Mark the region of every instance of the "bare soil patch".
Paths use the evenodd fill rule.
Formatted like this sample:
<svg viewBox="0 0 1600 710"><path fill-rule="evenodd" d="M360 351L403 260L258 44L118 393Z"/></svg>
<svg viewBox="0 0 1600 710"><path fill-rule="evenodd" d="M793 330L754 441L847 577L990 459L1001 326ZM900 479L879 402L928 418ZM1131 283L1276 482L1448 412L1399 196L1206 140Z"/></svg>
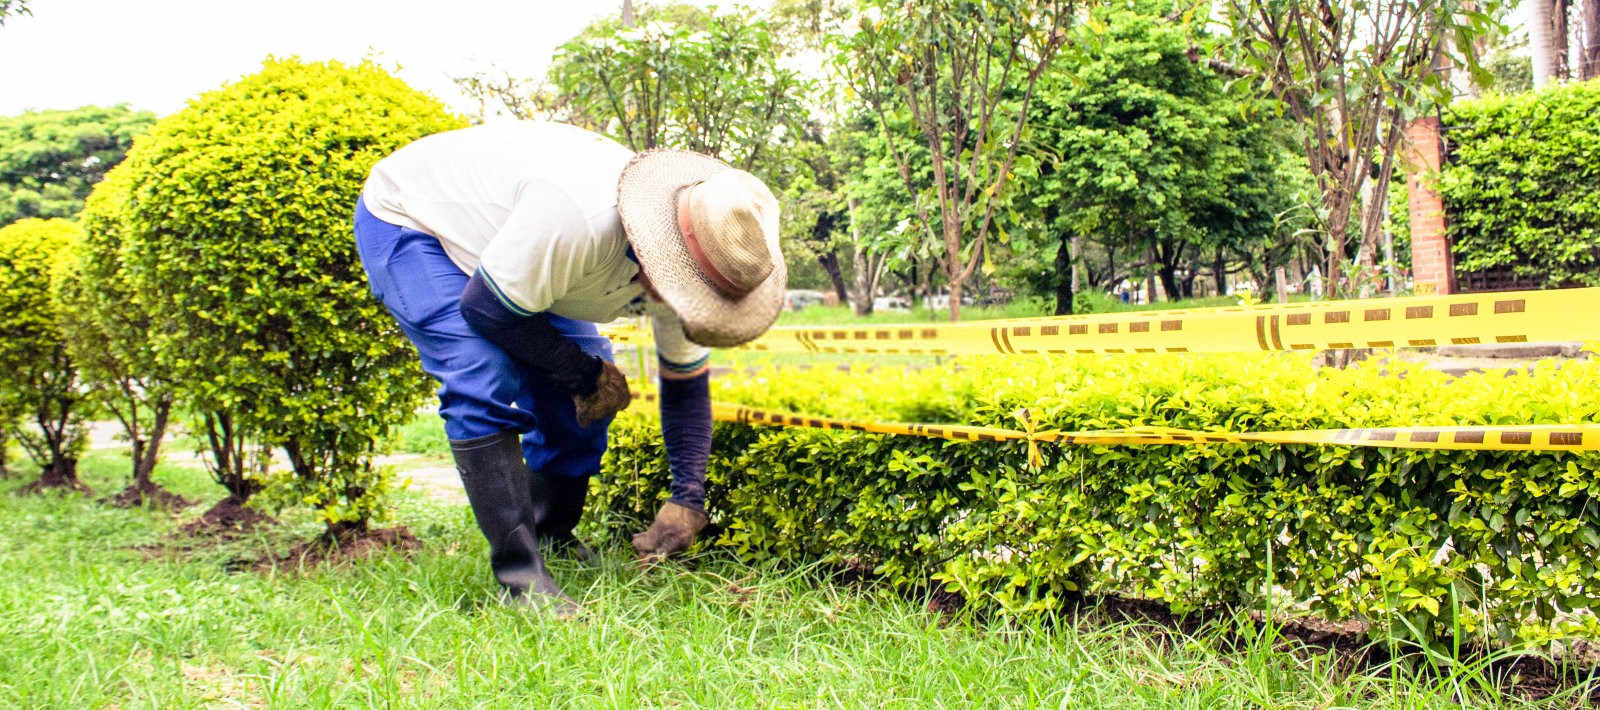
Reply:
<svg viewBox="0 0 1600 710"><path fill-rule="evenodd" d="M193 501L170 491L156 483L148 483L143 485L133 484L114 495L100 500L102 503L119 508L129 508L148 507L159 510L178 510L192 505Z"/></svg>
<svg viewBox="0 0 1600 710"><path fill-rule="evenodd" d="M43 494L48 492L93 494L92 489L74 477L70 478L59 476L46 475L18 489L18 495L32 495Z"/></svg>
<svg viewBox="0 0 1600 710"><path fill-rule="evenodd" d="M276 523L271 517L246 506L244 501L234 496L230 496L218 502L197 519L185 524L179 528L179 533L192 537L214 537L227 539L245 536L262 527Z"/></svg>
<svg viewBox="0 0 1600 710"><path fill-rule="evenodd" d="M312 540L296 544L285 554L277 557L269 556L257 560L251 567L259 572L288 569L305 569L342 564L366 559L381 552L394 551L410 554L422 549L422 542L403 525L394 527L361 531L344 531L334 536L324 535Z"/></svg>

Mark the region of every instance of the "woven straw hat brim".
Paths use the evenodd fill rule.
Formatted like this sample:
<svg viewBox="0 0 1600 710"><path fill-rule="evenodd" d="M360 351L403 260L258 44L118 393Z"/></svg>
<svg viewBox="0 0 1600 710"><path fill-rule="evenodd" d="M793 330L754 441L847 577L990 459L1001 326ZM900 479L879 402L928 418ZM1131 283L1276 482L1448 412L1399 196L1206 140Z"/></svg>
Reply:
<svg viewBox="0 0 1600 710"><path fill-rule="evenodd" d="M769 329L781 311L788 273L780 252L774 254L773 270L764 281L743 298L733 299L726 296L705 276L684 243L676 215L678 190L731 167L720 160L688 151L654 150L639 154L623 169L618 188L618 209L625 233L652 285L665 303L677 314L689 340L710 347L731 347L753 340Z"/></svg>

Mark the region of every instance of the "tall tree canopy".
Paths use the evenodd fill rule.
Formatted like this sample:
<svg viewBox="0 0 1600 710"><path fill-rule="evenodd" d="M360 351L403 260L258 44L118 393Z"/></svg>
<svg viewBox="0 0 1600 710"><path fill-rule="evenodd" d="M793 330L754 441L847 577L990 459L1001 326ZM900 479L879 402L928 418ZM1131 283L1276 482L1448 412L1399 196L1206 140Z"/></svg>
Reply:
<svg viewBox="0 0 1600 710"><path fill-rule="evenodd" d="M34 111L0 119L0 226L25 218L70 218L76 216L93 186L112 167L121 161L136 136L143 134L156 120L150 112L133 111L125 106L99 107L90 106L71 110Z"/></svg>
<svg viewBox="0 0 1600 710"><path fill-rule="evenodd" d="M1073 32L1069 48L1041 82L1033 112L1030 148L1040 154L1040 174L1026 189L1038 213L1039 226L1055 236L1057 255L1065 255L1073 235L1088 236L1104 246L1109 259L1102 276L1117 279L1114 257L1119 249L1132 259L1150 260L1169 299L1192 295L1196 261L1209 263L1220 290L1226 290L1227 261L1280 238L1278 215L1294 203L1296 180L1281 173L1294 170L1278 139L1288 127L1275 119L1263 102L1231 93L1216 73L1189 60L1190 31L1181 24L1129 10L1099 11ZM1069 259L1057 256L1059 287L1070 278ZM1058 287L1057 312L1069 312L1071 294Z"/></svg>

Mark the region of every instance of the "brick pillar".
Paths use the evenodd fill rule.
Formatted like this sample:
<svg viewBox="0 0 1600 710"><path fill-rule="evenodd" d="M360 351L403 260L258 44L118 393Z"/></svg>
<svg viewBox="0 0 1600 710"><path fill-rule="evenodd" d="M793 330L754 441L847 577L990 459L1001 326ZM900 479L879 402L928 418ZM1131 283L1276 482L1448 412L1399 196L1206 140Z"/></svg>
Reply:
<svg viewBox="0 0 1600 710"><path fill-rule="evenodd" d="M1439 118L1434 117L1414 119L1405 129L1406 172L1414 287L1417 295L1448 294L1456 292L1453 257L1446 233L1446 217L1441 195L1437 190L1436 181L1442 162L1442 147Z"/></svg>

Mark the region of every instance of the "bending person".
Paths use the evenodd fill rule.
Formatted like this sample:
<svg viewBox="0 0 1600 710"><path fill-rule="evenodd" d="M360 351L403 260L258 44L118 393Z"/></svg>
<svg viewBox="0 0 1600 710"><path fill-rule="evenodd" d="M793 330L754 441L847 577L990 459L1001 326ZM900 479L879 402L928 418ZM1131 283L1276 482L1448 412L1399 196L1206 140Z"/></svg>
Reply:
<svg viewBox="0 0 1600 710"><path fill-rule="evenodd" d="M490 567L511 601L572 605L543 564L540 538L588 558L589 552L572 534L605 449L608 424L632 397L624 377L613 364L610 344L593 325L628 315L651 314L660 364L662 429L672 474L671 495L648 529L632 538L639 555L656 558L686 549L708 521L704 509L705 469L710 447L709 347L735 345L754 339L774 323L785 295L786 272L778 242L779 204L761 180L710 157L683 151L634 152L597 134L558 123L518 122L480 126L424 137L376 163L355 209L355 237L372 289L416 346L424 370L439 381L439 410L469 502L490 547Z"/></svg>

